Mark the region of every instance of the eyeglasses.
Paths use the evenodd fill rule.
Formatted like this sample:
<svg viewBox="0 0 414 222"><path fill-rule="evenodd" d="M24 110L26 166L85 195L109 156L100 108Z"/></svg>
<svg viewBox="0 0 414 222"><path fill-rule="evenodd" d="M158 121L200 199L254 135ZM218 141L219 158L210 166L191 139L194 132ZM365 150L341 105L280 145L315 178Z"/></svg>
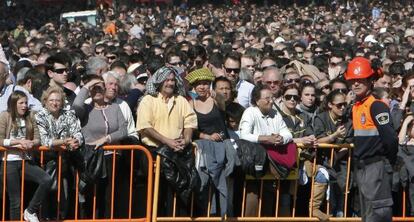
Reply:
<svg viewBox="0 0 414 222"><path fill-rule="evenodd" d="M100 55L104 53L104 51L95 51L95 54Z"/></svg>
<svg viewBox="0 0 414 222"><path fill-rule="evenodd" d="M235 73L239 73L240 72L240 68L225 68L226 73L230 73L234 72Z"/></svg>
<svg viewBox="0 0 414 222"><path fill-rule="evenodd" d="M271 84L275 85L279 85L280 83L280 81L265 81L264 83L267 85L273 85Z"/></svg>
<svg viewBox="0 0 414 222"><path fill-rule="evenodd" d="M272 97L267 97L263 98L259 98L264 100L267 101L272 101L273 100Z"/></svg>
<svg viewBox="0 0 414 222"><path fill-rule="evenodd" d="M290 100L299 101L300 97L297 95L292 95L286 94L288 95L284 95L285 100L290 101Z"/></svg>
<svg viewBox="0 0 414 222"><path fill-rule="evenodd" d="M299 77L298 79L288 79L284 80L284 83L287 84L299 83L300 81Z"/></svg>
<svg viewBox="0 0 414 222"><path fill-rule="evenodd" d="M347 106L347 104L348 103L345 102L341 103L333 104L336 108L340 109Z"/></svg>
<svg viewBox="0 0 414 222"><path fill-rule="evenodd" d="M68 73L68 69L66 68L61 68L59 69L53 69L53 73L54 72L58 74L62 74L66 72L67 73Z"/></svg>
<svg viewBox="0 0 414 222"><path fill-rule="evenodd" d="M107 56L107 59L110 60L115 60L116 58L116 56Z"/></svg>

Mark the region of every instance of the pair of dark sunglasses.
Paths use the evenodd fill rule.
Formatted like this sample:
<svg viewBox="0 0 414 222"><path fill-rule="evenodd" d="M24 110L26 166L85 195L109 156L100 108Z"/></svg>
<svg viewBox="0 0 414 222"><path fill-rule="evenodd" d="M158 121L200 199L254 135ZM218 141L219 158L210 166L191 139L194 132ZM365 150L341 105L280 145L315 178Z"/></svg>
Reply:
<svg viewBox="0 0 414 222"><path fill-rule="evenodd" d="M70 71L66 68L61 68L59 69L53 69L53 73L54 72L58 74L62 74L66 72L67 73Z"/></svg>
<svg viewBox="0 0 414 222"><path fill-rule="evenodd" d="M299 101L300 99L301 98L297 95L292 95L286 94L288 95L284 95L285 100L289 101L290 100Z"/></svg>
<svg viewBox="0 0 414 222"><path fill-rule="evenodd" d="M344 108L348 105L346 104L348 103L345 102L341 103L333 104L335 107L339 109Z"/></svg>
<svg viewBox="0 0 414 222"><path fill-rule="evenodd" d="M226 73L232 73L232 72L236 73L236 74L240 72L240 68L225 68Z"/></svg>

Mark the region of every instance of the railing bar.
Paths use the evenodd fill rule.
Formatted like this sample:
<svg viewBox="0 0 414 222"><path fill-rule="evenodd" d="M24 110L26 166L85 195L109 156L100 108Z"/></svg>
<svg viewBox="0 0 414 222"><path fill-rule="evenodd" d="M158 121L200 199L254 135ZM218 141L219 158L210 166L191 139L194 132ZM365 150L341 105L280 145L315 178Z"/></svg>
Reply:
<svg viewBox="0 0 414 222"><path fill-rule="evenodd" d="M331 148L330 163L330 167L333 168L334 152L334 148ZM326 208L327 215L330 215L330 200L327 200L326 202L327 210ZM329 180L328 182L328 187L329 185Z"/></svg>
<svg viewBox="0 0 414 222"><path fill-rule="evenodd" d="M312 217L313 202L314 192L314 186L315 178L317 171L316 160L317 152L317 148L315 151L316 154L313 161L312 175L311 180L311 196L309 204L309 217Z"/></svg>
<svg viewBox="0 0 414 222"><path fill-rule="evenodd" d="M4 151L3 156L3 191L2 198L3 196L2 203L2 210L3 208L2 215L2 221L5 221L6 203L6 190L7 172L7 151Z"/></svg>
<svg viewBox="0 0 414 222"><path fill-rule="evenodd" d="M276 197L276 206L275 213L275 217L278 217L279 203L280 187L280 179L278 179L277 182Z"/></svg>
<svg viewBox="0 0 414 222"><path fill-rule="evenodd" d="M173 216L175 219L176 215L176 206L177 203L176 199L177 201L176 196L176 192L174 192L173 199Z"/></svg>
<svg viewBox="0 0 414 222"><path fill-rule="evenodd" d="M96 182L94 185L93 200L93 206L92 219L95 220L96 218L96 190L97 192L96 188L97 190L96 186Z"/></svg>
<svg viewBox="0 0 414 222"><path fill-rule="evenodd" d="M348 149L347 167L347 174L345 187L345 191L344 208L344 217L346 217L348 210L348 203L349 185L350 181L351 163L351 151L352 150Z"/></svg>
<svg viewBox="0 0 414 222"><path fill-rule="evenodd" d="M261 217L262 201L263 189L264 185L264 182L265 181L261 180L260 187L259 202L258 213L258 217Z"/></svg>
<svg viewBox="0 0 414 222"><path fill-rule="evenodd" d="M57 220L59 220L60 216L60 203L61 185L61 176L62 168L61 170L62 164L62 154L60 150L58 153L58 173L57 184L58 188L57 193Z"/></svg>
<svg viewBox="0 0 414 222"><path fill-rule="evenodd" d="M246 198L246 192L247 180L244 180L243 192L242 203L241 216L245 216Z"/></svg>
<svg viewBox="0 0 414 222"><path fill-rule="evenodd" d="M75 221L79 220L78 219L78 210L79 204L78 206L79 196L79 172L80 171L76 170L76 174L75 191L75 216L74 214L75 218Z"/></svg>
<svg viewBox="0 0 414 222"><path fill-rule="evenodd" d="M295 180L295 185L293 199L294 197L293 202L292 217L295 217L296 209L297 197L298 183L298 179Z"/></svg>
<svg viewBox="0 0 414 222"><path fill-rule="evenodd" d="M208 192L208 200L207 213L206 217L209 218L211 213L211 205L212 195L211 184L210 184Z"/></svg>
<svg viewBox="0 0 414 222"><path fill-rule="evenodd" d="M22 164L22 168L21 185L21 189L20 206L20 219L22 222L23 218L23 214L24 200L24 186L25 170L25 160L23 157Z"/></svg>
<svg viewBox="0 0 414 222"><path fill-rule="evenodd" d="M157 219L158 211L157 213L158 207L158 201L159 189L160 171L160 157L161 156L157 155L156 160L156 171L155 175L154 192L154 198L153 207L152 220L153 222L157 221Z"/></svg>
<svg viewBox="0 0 414 222"><path fill-rule="evenodd" d="M132 196L133 188L132 190L133 184L133 178L134 160L134 149L131 149L130 170L130 176L129 193L129 205L128 214L128 218L131 219L132 215Z"/></svg>
<svg viewBox="0 0 414 222"><path fill-rule="evenodd" d="M113 219L114 207L114 194L115 188L114 190L115 184L116 170L115 172L116 166L115 167L116 161L116 151L114 150L112 158L112 169L111 188L111 199L110 218Z"/></svg>

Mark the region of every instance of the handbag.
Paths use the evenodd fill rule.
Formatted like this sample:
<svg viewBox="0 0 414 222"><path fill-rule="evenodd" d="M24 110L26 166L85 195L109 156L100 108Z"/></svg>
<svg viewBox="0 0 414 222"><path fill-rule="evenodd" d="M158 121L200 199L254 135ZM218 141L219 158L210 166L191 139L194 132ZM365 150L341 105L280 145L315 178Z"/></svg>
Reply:
<svg viewBox="0 0 414 222"><path fill-rule="evenodd" d="M57 164L55 160L49 160L51 161L47 162L45 169L46 173L49 174L52 179L52 184L50 188L51 191L56 192L57 190Z"/></svg>

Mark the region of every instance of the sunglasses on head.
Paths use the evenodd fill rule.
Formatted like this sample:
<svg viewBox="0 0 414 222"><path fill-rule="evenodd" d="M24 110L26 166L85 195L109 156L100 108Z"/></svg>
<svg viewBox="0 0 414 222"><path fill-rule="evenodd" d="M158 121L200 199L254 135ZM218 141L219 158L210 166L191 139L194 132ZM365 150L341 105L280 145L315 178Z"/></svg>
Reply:
<svg viewBox="0 0 414 222"><path fill-rule="evenodd" d="M53 73L54 72L58 74L62 74L66 72L67 73L68 73L68 69L66 68L61 68L59 69L53 69Z"/></svg>
<svg viewBox="0 0 414 222"><path fill-rule="evenodd" d="M288 95L284 95L285 100L289 101L290 100L299 101L300 97L297 95L292 95L286 94Z"/></svg>
<svg viewBox="0 0 414 222"><path fill-rule="evenodd" d="M234 72L235 73L239 73L240 72L240 68L225 68L226 73L230 73Z"/></svg>
<svg viewBox="0 0 414 222"><path fill-rule="evenodd" d="M336 108L340 109L347 106L347 104L348 103L345 102L341 103L333 104Z"/></svg>

